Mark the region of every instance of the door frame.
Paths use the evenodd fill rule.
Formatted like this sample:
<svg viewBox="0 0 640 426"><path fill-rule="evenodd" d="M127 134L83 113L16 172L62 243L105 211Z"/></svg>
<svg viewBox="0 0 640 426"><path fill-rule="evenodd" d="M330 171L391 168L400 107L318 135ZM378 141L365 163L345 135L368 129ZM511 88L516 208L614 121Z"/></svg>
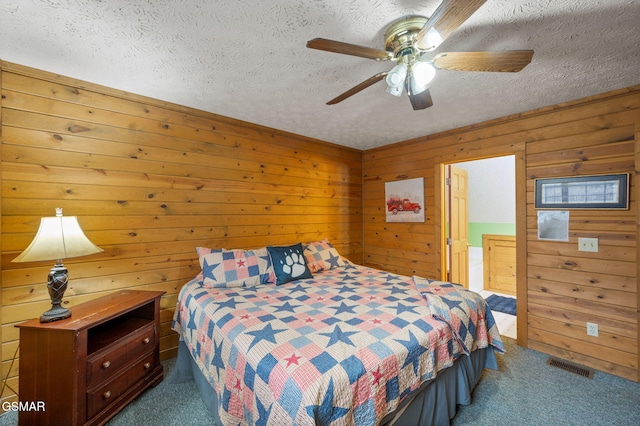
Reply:
<svg viewBox="0 0 640 426"><path fill-rule="evenodd" d="M435 230L436 239L434 239L436 254L440 259L440 279L446 281L447 268L445 227L446 219L446 194L445 181L447 164L461 162L477 160L509 155L514 155L515 164L516 208L516 277L517 341L518 345L528 347L527 276L526 251L526 232L527 214L526 191L526 154L524 150L505 152L489 152L483 153L483 148L472 154L468 153L465 158L460 158L459 153L435 158L434 171L434 197L435 201L434 212L436 217Z"/></svg>

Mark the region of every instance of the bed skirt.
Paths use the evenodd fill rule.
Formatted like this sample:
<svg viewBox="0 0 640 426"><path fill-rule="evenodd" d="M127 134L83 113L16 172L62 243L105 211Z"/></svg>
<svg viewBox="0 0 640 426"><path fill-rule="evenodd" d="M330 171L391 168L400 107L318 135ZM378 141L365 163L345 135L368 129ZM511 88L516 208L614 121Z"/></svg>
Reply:
<svg viewBox="0 0 640 426"><path fill-rule="evenodd" d="M438 426L450 424L450 420L455 416L457 404L466 405L471 404L471 393L480 379L482 372L485 368L498 369L497 359L492 347L473 351L470 356L461 356L452 367L440 371L436 379L426 382L415 392L413 397L407 398L394 413L387 415L380 424L385 426L400 425ZM217 396L214 390L197 366L184 342L179 341L178 354L171 381L176 384L188 381L195 381L206 406L217 426L224 426L220 420L217 411Z"/></svg>

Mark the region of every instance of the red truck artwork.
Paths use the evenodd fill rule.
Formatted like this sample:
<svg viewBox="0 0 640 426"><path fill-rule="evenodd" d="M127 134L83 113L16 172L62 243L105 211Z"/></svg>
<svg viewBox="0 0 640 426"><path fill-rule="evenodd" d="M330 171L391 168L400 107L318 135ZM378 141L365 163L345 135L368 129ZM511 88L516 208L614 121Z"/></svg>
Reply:
<svg viewBox="0 0 640 426"><path fill-rule="evenodd" d="M407 198L402 199L398 198L389 198L387 201L387 209L395 215L400 211L412 211L417 214L421 211L421 205L418 203L412 202Z"/></svg>

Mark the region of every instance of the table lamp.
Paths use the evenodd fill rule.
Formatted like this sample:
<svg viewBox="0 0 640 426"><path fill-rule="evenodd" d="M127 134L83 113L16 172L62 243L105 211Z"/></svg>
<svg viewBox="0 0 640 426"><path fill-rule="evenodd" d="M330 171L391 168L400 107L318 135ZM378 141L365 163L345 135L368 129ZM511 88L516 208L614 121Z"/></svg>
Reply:
<svg viewBox="0 0 640 426"><path fill-rule="evenodd" d="M72 216L63 217L61 208L56 208L56 217L42 217L40 226L35 237L29 246L11 262L32 262L50 260L56 260L56 264L50 271L47 281L47 285L52 305L51 309L43 313L39 322L49 322L67 318L71 316L71 311L61 306L62 299L68 283L68 270L62 263L62 259L84 256L104 251L92 243L85 235L80 227L76 217Z"/></svg>

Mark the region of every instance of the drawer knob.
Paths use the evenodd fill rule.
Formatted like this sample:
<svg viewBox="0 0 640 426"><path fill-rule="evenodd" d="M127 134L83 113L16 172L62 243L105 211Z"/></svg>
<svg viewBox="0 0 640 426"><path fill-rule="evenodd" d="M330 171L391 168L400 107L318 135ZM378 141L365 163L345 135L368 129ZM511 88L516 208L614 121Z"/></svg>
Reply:
<svg viewBox="0 0 640 426"><path fill-rule="evenodd" d="M143 340L143 344L148 344L150 342L150 338L149 337L145 337Z"/></svg>
<svg viewBox="0 0 640 426"><path fill-rule="evenodd" d="M151 363L149 362L148 362L144 364L144 368L147 369L149 369L151 367Z"/></svg>
<svg viewBox="0 0 640 426"><path fill-rule="evenodd" d="M110 361L106 361L102 363L102 367L105 369L109 368L111 364Z"/></svg>
<svg viewBox="0 0 640 426"><path fill-rule="evenodd" d="M106 399L110 398L111 396L111 391L107 391L103 393L103 397Z"/></svg>

